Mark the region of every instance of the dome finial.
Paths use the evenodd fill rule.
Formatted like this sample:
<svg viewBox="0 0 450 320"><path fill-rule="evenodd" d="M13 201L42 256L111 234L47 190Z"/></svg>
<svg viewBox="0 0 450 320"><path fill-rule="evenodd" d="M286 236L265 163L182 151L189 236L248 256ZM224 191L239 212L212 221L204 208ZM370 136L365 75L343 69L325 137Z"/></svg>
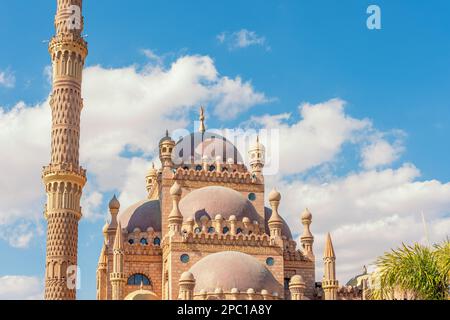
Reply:
<svg viewBox="0 0 450 320"><path fill-rule="evenodd" d="M113 198L110 200L109 204L109 208L112 210L116 210L120 209L120 203L117 198L115 194L114 194Z"/></svg>
<svg viewBox="0 0 450 320"><path fill-rule="evenodd" d="M200 108L200 115L199 119L200 121L200 125L199 129L200 133L204 134L206 130L205 121L205 117L204 108L202 105Z"/></svg>

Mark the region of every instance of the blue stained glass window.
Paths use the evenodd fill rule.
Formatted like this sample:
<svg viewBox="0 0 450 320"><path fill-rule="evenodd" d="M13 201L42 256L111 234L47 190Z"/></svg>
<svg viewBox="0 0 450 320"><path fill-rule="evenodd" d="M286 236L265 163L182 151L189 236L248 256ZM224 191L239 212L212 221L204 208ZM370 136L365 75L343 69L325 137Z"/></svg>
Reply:
<svg viewBox="0 0 450 320"><path fill-rule="evenodd" d="M229 228L228 227L224 227L223 230L223 234L227 234L229 232Z"/></svg>
<svg viewBox="0 0 450 320"><path fill-rule="evenodd" d="M249 193L248 195L248 199L251 201L255 201L256 199L256 194L254 193Z"/></svg>
<svg viewBox="0 0 450 320"><path fill-rule="evenodd" d="M180 257L181 262L186 264L187 263L189 262L190 258L188 254L182 254Z"/></svg>
<svg viewBox="0 0 450 320"><path fill-rule="evenodd" d="M242 229L240 228L239 227L236 231L237 235L238 234L242 233Z"/></svg>
<svg viewBox="0 0 450 320"><path fill-rule="evenodd" d="M140 241L141 244L144 245L148 245L148 242L146 238L142 238Z"/></svg>
<svg viewBox="0 0 450 320"><path fill-rule="evenodd" d="M155 245L159 246L161 243L161 242L160 238L156 237L156 239L155 237L153 241L154 245Z"/></svg>
<svg viewBox="0 0 450 320"><path fill-rule="evenodd" d="M132 245L133 243L134 245L134 240L133 239L129 239L128 242L128 243Z"/></svg>
<svg viewBox="0 0 450 320"><path fill-rule="evenodd" d="M208 229L208 233L212 234L212 233L216 232L215 231L214 227L209 227Z"/></svg>
<svg viewBox="0 0 450 320"><path fill-rule="evenodd" d="M146 276L142 274L134 274L128 278L127 283L129 285L133 285L137 286L142 284L147 286L150 285L151 285L151 280Z"/></svg>
<svg viewBox="0 0 450 320"><path fill-rule="evenodd" d="M272 266L276 263L275 262L274 258L270 257L266 259L266 263L268 266Z"/></svg>

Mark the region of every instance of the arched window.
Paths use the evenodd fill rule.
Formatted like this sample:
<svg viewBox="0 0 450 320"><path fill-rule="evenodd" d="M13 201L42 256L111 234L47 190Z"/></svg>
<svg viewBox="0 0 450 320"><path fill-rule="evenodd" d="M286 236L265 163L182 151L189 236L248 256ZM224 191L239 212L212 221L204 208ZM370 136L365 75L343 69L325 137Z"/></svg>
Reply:
<svg viewBox="0 0 450 320"><path fill-rule="evenodd" d="M153 241L153 244L157 246L160 246L161 242L160 238L156 237L155 237Z"/></svg>
<svg viewBox="0 0 450 320"><path fill-rule="evenodd" d="M127 283L128 285L132 285L136 286L141 285L141 283L146 286L152 285L151 280L146 276L142 274L134 274L128 278Z"/></svg>

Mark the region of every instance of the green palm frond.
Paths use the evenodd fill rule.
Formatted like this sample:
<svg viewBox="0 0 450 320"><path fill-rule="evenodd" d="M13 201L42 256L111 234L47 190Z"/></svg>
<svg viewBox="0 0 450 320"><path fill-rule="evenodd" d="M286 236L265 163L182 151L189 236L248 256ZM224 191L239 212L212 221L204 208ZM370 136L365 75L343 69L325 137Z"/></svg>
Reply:
<svg viewBox="0 0 450 320"><path fill-rule="evenodd" d="M377 259L375 263L378 268L377 276L379 277L377 285L371 291L371 298L376 299L381 299L389 297L396 290L408 292L412 294L419 299L428 300L436 300L447 299L450 276L450 241L442 243L431 248L417 244L410 246L404 244L398 249L386 253Z"/></svg>

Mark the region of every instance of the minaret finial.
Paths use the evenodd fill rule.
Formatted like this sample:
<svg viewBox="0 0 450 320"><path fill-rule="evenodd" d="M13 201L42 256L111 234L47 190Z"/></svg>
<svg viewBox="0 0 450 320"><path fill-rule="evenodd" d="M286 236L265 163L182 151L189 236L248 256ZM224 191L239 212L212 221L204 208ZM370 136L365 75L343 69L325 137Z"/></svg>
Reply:
<svg viewBox="0 0 450 320"><path fill-rule="evenodd" d="M202 134L206 131L205 120L204 108L202 105L200 108L200 116L199 118L200 122L200 126L199 130Z"/></svg>

